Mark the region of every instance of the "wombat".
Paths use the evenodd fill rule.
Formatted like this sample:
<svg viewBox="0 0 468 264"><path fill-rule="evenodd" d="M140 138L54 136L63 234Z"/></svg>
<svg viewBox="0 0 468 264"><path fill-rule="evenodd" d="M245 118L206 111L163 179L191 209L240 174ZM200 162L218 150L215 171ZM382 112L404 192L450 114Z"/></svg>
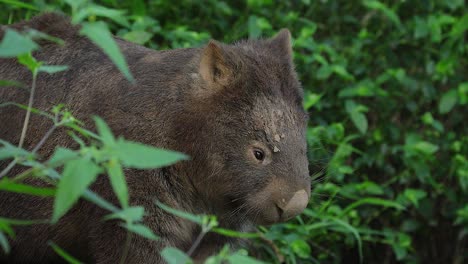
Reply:
<svg viewBox="0 0 468 264"><path fill-rule="evenodd" d="M98 115L104 119L116 135L154 146L186 153L191 159L165 168L154 170L126 170L126 176L130 191L131 204L144 206L147 213L143 222L161 238L157 242L133 235L126 263L159 263L163 261L159 253L164 247L171 246L187 252L200 232L199 226L165 212L154 204L155 199L174 208L196 214L212 214L217 216L221 227L248 232L257 224L267 225L289 219L303 211L309 201L310 185L305 134L308 117L302 106L303 92L293 66L290 31L284 29L271 39L241 41L229 46L212 40L205 47L157 51L115 38L136 80L135 84L128 82L103 52L86 38L79 35L79 26L72 25L65 16L47 12L28 21L9 26L17 30L32 28L64 40L65 46L42 40L40 50L33 53L34 58L52 65L69 65L69 70L51 75L39 74L33 107L46 111L63 102L89 128L93 128L92 115ZM11 239L12 251L8 256L0 252L0 259L9 263L18 262L51 263L61 260L46 243L51 240L81 261L103 263L118 263L125 245L126 230L119 226L117 221L102 221L102 217L108 213L90 202L81 201L55 225L43 224L15 227L16 239ZM0 216L17 219L50 219L52 208L51 199L0 191ZM13 106L0 107L0 138L18 145L25 111ZM199 262L217 251L225 244L238 245L240 240L210 233L203 240L192 256ZM30 86L31 74L14 59L0 59L0 80L15 80ZM40 140L53 123L33 114L24 146L29 150ZM57 146L75 147L74 142L62 129L55 132L39 153L47 158ZM0 87L0 103L11 101L27 105L29 91L15 87ZM115 196L106 177L100 176L91 188L108 200L115 201ZM0 32L0 37L4 35L5 25ZM5 161L0 166L0 170L7 166Z"/></svg>

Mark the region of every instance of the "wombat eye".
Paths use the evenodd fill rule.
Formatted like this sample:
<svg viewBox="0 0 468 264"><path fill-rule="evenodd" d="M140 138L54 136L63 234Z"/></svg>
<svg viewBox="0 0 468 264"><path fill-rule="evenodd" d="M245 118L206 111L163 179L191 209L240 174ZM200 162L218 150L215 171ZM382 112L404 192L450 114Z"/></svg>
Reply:
<svg viewBox="0 0 468 264"><path fill-rule="evenodd" d="M262 161L263 161L264 157L264 155L263 151L257 149L255 150L254 151L254 155L257 160Z"/></svg>

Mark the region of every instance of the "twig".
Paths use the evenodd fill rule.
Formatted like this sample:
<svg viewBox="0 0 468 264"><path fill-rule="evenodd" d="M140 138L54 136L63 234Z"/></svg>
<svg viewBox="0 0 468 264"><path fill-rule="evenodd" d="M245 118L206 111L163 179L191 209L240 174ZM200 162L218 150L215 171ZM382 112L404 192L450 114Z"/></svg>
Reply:
<svg viewBox="0 0 468 264"><path fill-rule="evenodd" d="M206 230L202 230L199 235L198 235L196 239L189 250L187 251L187 255L190 256L192 255L195 250L199 245L201 241L208 231Z"/></svg>
<svg viewBox="0 0 468 264"><path fill-rule="evenodd" d="M34 148L32 151L33 155L34 154L43 146L46 141L52 134L58 126L56 124L49 129L39 142Z"/></svg>
<svg viewBox="0 0 468 264"><path fill-rule="evenodd" d="M285 258L283 254L281 253L279 249L274 242L268 239L264 236L263 235L259 237L260 239L261 240L270 246L273 250L276 256L276 257L280 263L285 263Z"/></svg>
<svg viewBox="0 0 468 264"><path fill-rule="evenodd" d="M58 126L57 124L54 124L46 133L32 151L33 155L34 154L43 146L46 141L52 134ZM17 163L22 161L22 159L20 158L16 158L10 162L4 170L0 172L0 179L6 175Z"/></svg>
<svg viewBox="0 0 468 264"><path fill-rule="evenodd" d="M125 244L124 247L121 259L120 259L119 263L122 264L126 263L126 261L125 261L128 255L130 247L131 239L132 239L132 235L130 231L127 231Z"/></svg>
<svg viewBox="0 0 468 264"><path fill-rule="evenodd" d="M26 114L22 130L20 140L18 146L20 148L22 148L25 138L29 122L31 110L33 103L34 96L36 85L37 74L37 70L33 72L33 77L31 90L28 104L28 108Z"/></svg>
<svg viewBox="0 0 468 264"><path fill-rule="evenodd" d="M14 159L13 161L9 163L5 169L0 173L0 179L8 173L16 164L17 163L17 159Z"/></svg>

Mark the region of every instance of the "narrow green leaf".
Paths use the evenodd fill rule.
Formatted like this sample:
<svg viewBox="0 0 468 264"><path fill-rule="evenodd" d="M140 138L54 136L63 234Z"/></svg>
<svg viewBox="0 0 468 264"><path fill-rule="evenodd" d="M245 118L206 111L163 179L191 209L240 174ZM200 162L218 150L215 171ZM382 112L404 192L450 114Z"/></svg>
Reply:
<svg viewBox="0 0 468 264"><path fill-rule="evenodd" d="M417 189L413 189L409 188L404 190L404 195L411 203L417 207L419 207L419 201L427 196L427 193L423 190Z"/></svg>
<svg viewBox="0 0 468 264"><path fill-rule="evenodd" d="M128 189L124 173L122 168L121 165L117 159L113 158L108 162L107 166L107 170L110 180L111 184L115 194L116 194L119 201L123 208L124 208L128 207L128 203L129 199Z"/></svg>
<svg viewBox="0 0 468 264"><path fill-rule="evenodd" d="M438 151L439 147L438 146L426 141L420 141L412 145L412 148L416 150L425 155L431 155Z"/></svg>
<svg viewBox="0 0 468 264"><path fill-rule="evenodd" d="M60 217L62 217L79 198L90 184L94 182L100 170L100 168L90 160L85 158L78 159L67 162L64 168L63 175L58 185L56 197L54 203L54 208L52 222L57 222Z"/></svg>
<svg viewBox="0 0 468 264"><path fill-rule="evenodd" d="M152 230L145 226L141 224L126 224L128 225L121 224L121 226L132 232L137 234L143 237L147 238L151 240L157 240L158 238L153 232Z"/></svg>
<svg viewBox="0 0 468 264"><path fill-rule="evenodd" d="M26 194L44 197L50 196L54 196L55 194L55 189L53 188L38 187L34 186L16 183L12 181L7 178L3 178L0 182L0 190L18 193Z"/></svg>
<svg viewBox="0 0 468 264"><path fill-rule="evenodd" d="M26 86L20 82L11 80L0 80L0 86L5 86L18 87L23 88Z"/></svg>
<svg viewBox="0 0 468 264"><path fill-rule="evenodd" d="M135 30L137 31L131 31L123 35L122 37L127 40L138 44L143 45L151 39L153 35L152 33L149 33L145 31L139 30Z"/></svg>
<svg viewBox="0 0 468 264"><path fill-rule="evenodd" d="M7 238L4 233L0 232L0 245L5 253L8 254L10 251L10 246L8 241Z"/></svg>
<svg viewBox="0 0 468 264"><path fill-rule="evenodd" d="M351 119L355 125L362 134L365 134L368 128L368 124L366 116L362 113L360 112L354 111L350 113L350 115Z"/></svg>
<svg viewBox="0 0 468 264"><path fill-rule="evenodd" d="M11 29L6 28L4 36L0 44L0 57L7 58L13 58L23 54L29 53L33 51L38 49L39 47L34 41L29 38L22 35L16 31Z"/></svg>
<svg viewBox="0 0 468 264"><path fill-rule="evenodd" d="M38 11L38 8L37 8L33 5L25 3L24 1L10 0L0 0L0 2L2 2L11 6L21 8L37 11Z"/></svg>
<svg viewBox="0 0 468 264"><path fill-rule="evenodd" d="M349 205L341 212L340 216L344 216L349 212L355 208L359 206L367 204L370 205L375 205L385 207L390 207L394 208L398 210L404 210L405 208L404 206L396 202L379 198L371 197L366 197L368 198L363 198Z"/></svg>
<svg viewBox="0 0 468 264"><path fill-rule="evenodd" d="M238 232L233 230L216 227L215 226L212 230L213 232L226 236L230 237L243 238L257 238L261 236L259 233L250 233Z"/></svg>
<svg viewBox="0 0 468 264"><path fill-rule="evenodd" d="M48 41L53 42L57 44L62 46L65 44L64 40L60 39L60 38L49 35L37 30L31 28L25 31L25 35L29 37L34 40L39 39L43 39Z"/></svg>
<svg viewBox="0 0 468 264"><path fill-rule="evenodd" d="M455 105L457 101L457 90L453 89L444 94L441 99L439 103L439 113L444 114L450 112Z"/></svg>
<svg viewBox="0 0 468 264"><path fill-rule="evenodd" d="M362 241L359 232L352 226L346 222L338 218L334 217L329 217L330 221L331 220L339 226L343 227L346 230L352 234L355 238L357 242L358 246L358 250L360 262L362 262L363 258L363 256Z"/></svg>
<svg viewBox="0 0 468 264"><path fill-rule="evenodd" d="M203 220L202 216L189 213L178 210L170 207L158 201L155 201L156 205L162 209L172 214L187 220L197 223L201 225L203 224Z"/></svg>
<svg viewBox="0 0 468 264"><path fill-rule="evenodd" d="M161 149L156 148L151 146L144 145L140 143L132 142L121 139L116 142L115 151L116 156L120 159L125 167L129 167L143 169L149 169L158 168L171 165L179 161L189 159L186 155L177 152Z"/></svg>
<svg viewBox="0 0 468 264"><path fill-rule="evenodd" d="M29 156L34 157L35 155L21 148L19 148L13 145L6 141L0 139L0 144L3 144L3 147L0 148L0 160L1 160L12 158L23 157L27 157Z"/></svg>
<svg viewBox="0 0 468 264"><path fill-rule="evenodd" d="M144 207L140 206L134 206L136 207L131 207L124 209L112 214L108 215L104 217L104 220L116 219L120 219L131 222L138 222L142 220L144 215Z"/></svg>
<svg viewBox="0 0 468 264"><path fill-rule="evenodd" d="M60 166L66 162L75 159L79 157L79 154L76 152L66 148L58 147L55 151L51 157L47 162L49 166L54 167Z"/></svg>
<svg viewBox="0 0 468 264"><path fill-rule="evenodd" d="M182 264L193 263L193 262L190 258L190 257L180 250L176 248L170 247L166 247L161 251L161 255L168 264Z"/></svg>
<svg viewBox="0 0 468 264"><path fill-rule="evenodd" d="M69 263L72 264L78 264L83 263L73 257L68 253L53 242L49 241L49 243L48 243L53 249L56 253Z"/></svg>
<svg viewBox="0 0 468 264"><path fill-rule="evenodd" d="M2 103L1 102L0 107L13 106L15 106L19 108L27 111L29 110L34 114L40 115L52 120L54 119L54 116L51 115L44 111L42 111L36 108L32 107L29 108L27 105L20 104L12 102L5 102L7 103Z"/></svg>
<svg viewBox="0 0 468 264"><path fill-rule="evenodd" d="M32 55L31 53L24 53L26 54L18 55L18 62L23 65L27 67L33 74L35 74L42 64L42 62L37 61Z"/></svg>
<svg viewBox="0 0 468 264"><path fill-rule="evenodd" d="M120 209L115 206L111 203L107 201L101 197L97 194L89 190L85 190L85 191L82 196L86 200L95 204L102 208L112 212L118 212Z"/></svg>
<svg viewBox="0 0 468 264"><path fill-rule="evenodd" d="M134 79L129 69L124 57L119 48L117 44L109 31L106 24L100 21L99 22L89 23L83 23L80 33L81 34L87 37L95 44L103 50L109 57L117 67L130 82L134 82Z"/></svg>
<svg viewBox="0 0 468 264"><path fill-rule="evenodd" d="M100 117L96 116L93 117L93 118L96 124L96 126L98 133L102 140L105 145L115 144L115 139L110 129L106 123Z"/></svg>
<svg viewBox="0 0 468 264"><path fill-rule="evenodd" d="M227 257L229 263L232 264L261 264L265 263L265 262L257 260L254 258L237 252ZM309 255L310 257L310 254Z"/></svg>
<svg viewBox="0 0 468 264"><path fill-rule="evenodd" d="M41 220L30 220L12 219L0 217L0 224L4 224L7 223L8 225L12 225L16 226L18 225L22 226L38 224L44 224L49 223L49 220L45 219Z"/></svg>
<svg viewBox="0 0 468 264"><path fill-rule="evenodd" d="M43 65L38 68L39 72L45 72L51 74L53 74L59 72L64 71L68 69L68 66L62 65Z"/></svg>
<svg viewBox="0 0 468 264"><path fill-rule="evenodd" d="M366 116L362 113L360 112L368 110L365 106L357 104L352 100L346 100L345 103L345 108L354 124L362 134L365 134L367 130L368 126L368 124Z"/></svg>
<svg viewBox="0 0 468 264"><path fill-rule="evenodd" d="M395 12L383 3L379 1L371 0L366 0L362 3L368 8L380 11L394 23L399 29L403 29L401 21L396 12Z"/></svg>

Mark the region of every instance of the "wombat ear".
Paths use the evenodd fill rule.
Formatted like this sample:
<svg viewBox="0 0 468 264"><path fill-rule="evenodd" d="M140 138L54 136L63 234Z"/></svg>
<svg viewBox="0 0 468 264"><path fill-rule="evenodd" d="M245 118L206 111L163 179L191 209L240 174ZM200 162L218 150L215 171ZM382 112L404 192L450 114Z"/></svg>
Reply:
<svg viewBox="0 0 468 264"><path fill-rule="evenodd" d="M211 40L202 52L199 71L201 76L209 85L220 86L226 86L229 82L232 77L232 71L228 64L228 60L227 55L218 41Z"/></svg>
<svg viewBox="0 0 468 264"><path fill-rule="evenodd" d="M287 29L282 29L277 35L267 41L272 50L277 54L292 61L292 47L291 34L289 30Z"/></svg>

